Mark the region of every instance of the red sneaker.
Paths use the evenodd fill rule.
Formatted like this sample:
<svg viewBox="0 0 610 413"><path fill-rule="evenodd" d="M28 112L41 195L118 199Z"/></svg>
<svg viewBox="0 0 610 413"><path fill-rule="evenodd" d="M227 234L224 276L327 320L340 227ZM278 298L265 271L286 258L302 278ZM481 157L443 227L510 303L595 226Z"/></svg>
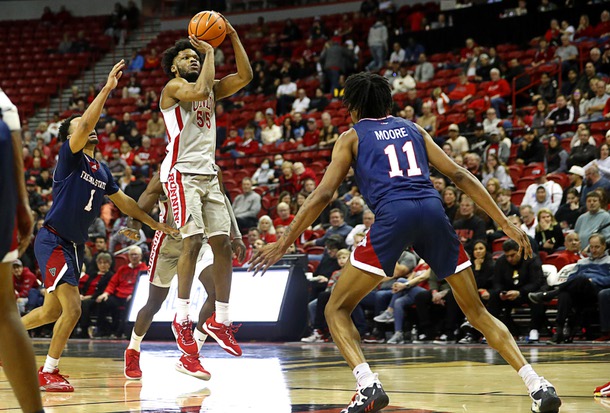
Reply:
<svg viewBox="0 0 610 413"><path fill-rule="evenodd" d="M598 387L594 390L594 396L597 397L610 397L610 382Z"/></svg>
<svg viewBox="0 0 610 413"><path fill-rule="evenodd" d="M215 339L222 348L230 354L237 356L242 356L242 351L239 345L235 340L234 335L240 326L233 326L232 324L228 326L222 323L217 323L215 319L215 312L206 321L203 325L203 328L208 335Z"/></svg>
<svg viewBox="0 0 610 413"><path fill-rule="evenodd" d="M142 376L142 372L139 365L140 356L140 352L133 349L127 349L124 354L124 375L127 379L132 380L140 380Z"/></svg>
<svg viewBox="0 0 610 413"><path fill-rule="evenodd" d="M43 372L43 367L40 367L38 374L39 385L41 391L52 392L73 392L74 390L73 386L69 383L65 377L59 373L59 369L55 369L52 373Z"/></svg>
<svg viewBox="0 0 610 413"><path fill-rule="evenodd" d="M176 364L176 370L180 372L197 378L203 380L210 380L211 376L209 372L205 370L201 364L199 359L199 355L197 353L193 355L189 355L183 354L180 359Z"/></svg>
<svg viewBox="0 0 610 413"><path fill-rule="evenodd" d="M188 354L198 354L199 350L196 341L194 340L192 328L192 322L188 318L181 323L177 323L176 315L172 323L172 330L175 336L178 347L183 353Z"/></svg>

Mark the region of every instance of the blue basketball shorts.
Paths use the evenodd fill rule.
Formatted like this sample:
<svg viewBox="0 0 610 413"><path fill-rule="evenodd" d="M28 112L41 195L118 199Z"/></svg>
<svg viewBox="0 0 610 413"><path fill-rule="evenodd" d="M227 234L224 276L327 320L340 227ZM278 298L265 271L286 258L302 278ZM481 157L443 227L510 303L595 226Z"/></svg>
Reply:
<svg viewBox="0 0 610 413"><path fill-rule="evenodd" d="M377 208L374 223L364 239L360 242L352 253L350 260L352 265L357 268L377 275L392 277L396 263L405 248L412 247L415 251L430 267L435 273L439 280L468 268L471 264L468 257L453 228L446 214L439 198L431 197L429 198L390 201Z"/></svg>
<svg viewBox="0 0 610 413"><path fill-rule="evenodd" d="M48 292L53 292L58 285L64 283L74 286L78 286L81 271L81 267L84 261L84 244L76 244L64 239L46 227L42 227L36 237L34 247L35 253L42 275L44 285Z"/></svg>

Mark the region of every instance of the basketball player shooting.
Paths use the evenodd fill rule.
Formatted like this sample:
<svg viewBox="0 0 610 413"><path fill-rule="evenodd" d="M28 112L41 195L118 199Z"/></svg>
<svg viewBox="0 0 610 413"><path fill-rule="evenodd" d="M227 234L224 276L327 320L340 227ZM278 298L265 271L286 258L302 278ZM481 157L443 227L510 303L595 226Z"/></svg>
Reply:
<svg viewBox="0 0 610 413"><path fill-rule="evenodd" d="M14 260L23 254L30 244L33 227L33 221L24 180L22 150L21 127L17 110L4 92L0 88L0 200L0 261L0 322L0 361L23 413L38 413L43 412L36 371L36 365L32 344L21 322L15 299L12 270Z"/></svg>
<svg viewBox="0 0 610 413"><path fill-rule="evenodd" d="M236 32L229 22L225 19L227 35L231 40L235 54L237 72L215 81L214 50L211 45L192 36L187 40L178 41L172 48L165 51L162 61L163 69L171 79L162 90L160 107L168 132L169 141L167 154L161 166L160 176L170 203L175 223L183 238L183 245L177 266L178 278L177 312L172 326L179 349L186 354L195 354L198 350L188 315L189 299L197 261L205 232L214 255L213 269L216 297L215 312L203 325L204 330L229 354L240 356L242 352L234 337L235 330L229 318L229 302L232 274L232 252L230 238L230 218L217 177L214 158L216 141L215 102L236 93L250 82L253 76L248 57Z"/></svg>
<svg viewBox="0 0 610 413"><path fill-rule="evenodd" d="M125 64L122 60L114 66L105 85L83 114L73 116L63 121L59 129L58 138L63 143L59 151L58 160L53 177L53 204L35 240L34 250L47 292L43 305L21 318L26 329L31 329L54 322L53 334L44 366L37 372L41 390L52 392L71 392L75 389L58 370L59 359L72 332L81 315L81 301L78 287L84 255L84 244L88 239L88 228L98 215L106 195L124 213L166 234L178 235L178 231L165 224L156 222L144 211L139 208L134 200L123 193L116 184L107 166L94 160L94 151L98 141L95 126L99 119L103 106L112 90L116 88Z"/></svg>
<svg viewBox="0 0 610 413"><path fill-rule="evenodd" d="M146 304L139 310L133 329L130 342L124 356L124 374L127 379L138 380L142 377L142 373L139 362L140 358L140 345L153 320L154 316L160 309L167 296L171 283L175 276L177 264L183 244L182 238L174 238L165 236L162 232L157 231L154 237L149 262L149 294ZM200 250L196 268L200 271L199 279L204 287L207 295L206 299L200 311L195 334L198 352L194 354L182 354L176 365L176 370L188 375L204 380L209 380L211 375L201 364L199 353L207 337L203 330L203 323L214 313L215 292L212 268L214 257L206 238ZM152 179L138 201L138 206L144 210L150 212L155 204L159 203L160 215L160 221L174 227L173 219L168 202L157 173ZM225 202L231 218L231 234L233 250L237 254L239 259L243 260L246 252L232 208L229 201L225 195ZM128 219L128 228L122 229L121 233L133 239L139 239L140 222ZM218 170L220 180L222 176Z"/></svg>
<svg viewBox="0 0 610 413"><path fill-rule="evenodd" d="M470 262L445 212L439 195L430 181L428 163L432 165L450 179L491 217L507 235L518 243L526 259L532 257L532 249L526 234L508 220L482 185L470 172L459 166L438 147L426 131L412 122L389 115L392 104L391 89L387 79L375 74L359 73L349 77L345 84L344 102L354 122L354 127L343 133L335 144L331 162L320 184L308 198L284 234L278 241L259 250L251 260L251 269L263 272L282 257L287 249L307 227L311 225L330 201L353 164L359 190L377 218L365 238L358 244L331 295L325 314L332 337L355 375L358 389L351 402L343 413L372 413L382 410L390 402L377 376L372 372L362 353L359 334L350 317L356 305L386 277L392 277L395 264L404 248L410 246L425 260L440 279L446 278L460 307L472 325L484 334L488 342L521 376L532 397L532 412L556 412L562 404L553 386L537 374L524 358L505 325L489 314L480 299Z"/></svg>

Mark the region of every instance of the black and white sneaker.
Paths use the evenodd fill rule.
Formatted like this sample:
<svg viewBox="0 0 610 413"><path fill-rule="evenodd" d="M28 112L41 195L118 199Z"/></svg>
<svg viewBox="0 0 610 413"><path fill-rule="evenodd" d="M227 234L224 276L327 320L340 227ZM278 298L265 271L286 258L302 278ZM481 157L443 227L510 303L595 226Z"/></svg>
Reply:
<svg viewBox="0 0 610 413"><path fill-rule="evenodd" d="M383 389L380 382L376 379L371 385L363 388L359 388L353 397L351 402L346 408L341 411L341 413L372 413L379 412L389 404L389 398Z"/></svg>
<svg viewBox="0 0 610 413"><path fill-rule="evenodd" d="M556 392L556 391L552 384L540 376L540 381L539 388L530 394L533 401L531 410L535 413L557 413L562 403Z"/></svg>

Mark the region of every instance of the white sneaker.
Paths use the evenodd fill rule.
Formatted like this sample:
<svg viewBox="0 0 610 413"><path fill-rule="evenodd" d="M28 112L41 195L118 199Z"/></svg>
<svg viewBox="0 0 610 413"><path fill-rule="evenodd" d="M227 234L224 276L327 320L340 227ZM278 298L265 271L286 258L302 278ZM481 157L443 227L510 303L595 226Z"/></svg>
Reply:
<svg viewBox="0 0 610 413"><path fill-rule="evenodd" d="M537 329L533 329L529 331L528 341L531 342L538 342L539 340L539 333Z"/></svg>
<svg viewBox="0 0 610 413"><path fill-rule="evenodd" d="M442 344L440 345L448 344L448 337L446 334L442 334L438 339L433 340L433 344Z"/></svg>
<svg viewBox="0 0 610 413"><path fill-rule="evenodd" d="M301 342L312 343L325 342L324 337L318 329L315 329L312 334L308 337L301 338Z"/></svg>
<svg viewBox="0 0 610 413"><path fill-rule="evenodd" d="M402 331L396 331L392 337L387 341L387 344L403 344L404 342L404 335Z"/></svg>
<svg viewBox="0 0 610 413"><path fill-rule="evenodd" d="M378 315L379 316L374 317L374 321L381 323L393 323L394 321L394 317L393 312L391 312L387 310L385 310L385 311Z"/></svg>
<svg viewBox="0 0 610 413"><path fill-rule="evenodd" d="M538 388L530 394L532 401L531 411L535 413L553 413L558 412L562 403L556 392L556 391L552 384L542 377L540 377L540 382Z"/></svg>

